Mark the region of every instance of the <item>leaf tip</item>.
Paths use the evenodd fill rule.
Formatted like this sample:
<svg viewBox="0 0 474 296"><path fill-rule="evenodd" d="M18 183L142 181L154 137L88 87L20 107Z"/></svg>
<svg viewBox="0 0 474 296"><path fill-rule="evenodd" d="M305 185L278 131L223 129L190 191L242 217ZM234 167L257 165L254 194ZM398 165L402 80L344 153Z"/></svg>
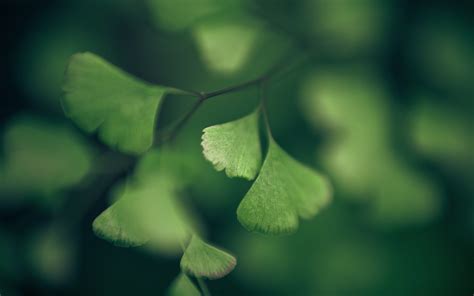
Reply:
<svg viewBox="0 0 474 296"><path fill-rule="evenodd" d="M137 247L142 245L146 243L146 241L129 235L125 232L119 224L114 215L112 206L110 207L97 217L94 220L92 224L92 229L96 236L100 238L109 242L115 246L120 247Z"/></svg>
<svg viewBox="0 0 474 296"><path fill-rule="evenodd" d="M299 222L296 216L292 219L291 223L281 223L277 221L273 221L269 223L266 223L262 221L257 221L251 218L249 218L244 209L239 205L237 212L237 218L240 224L248 231L252 233L256 233L264 235L274 236L289 235L295 233L299 226Z"/></svg>
<svg viewBox="0 0 474 296"><path fill-rule="evenodd" d="M224 251L206 243L194 235L185 251L180 263L181 269L186 273L195 277L201 277L211 279L218 279L223 277L230 273L235 267L237 263L236 257Z"/></svg>

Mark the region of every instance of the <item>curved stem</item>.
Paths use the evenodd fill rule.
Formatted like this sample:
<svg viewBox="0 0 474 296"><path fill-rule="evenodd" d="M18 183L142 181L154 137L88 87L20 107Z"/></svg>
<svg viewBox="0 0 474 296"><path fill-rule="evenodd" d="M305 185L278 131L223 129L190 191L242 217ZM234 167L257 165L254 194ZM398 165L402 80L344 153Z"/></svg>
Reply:
<svg viewBox="0 0 474 296"><path fill-rule="evenodd" d="M200 97L186 114L176 123L174 127L169 133L162 141L161 143L164 142L168 141L172 142L176 137L180 131L191 118L194 114L199 108L204 101L203 97Z"/></svg>
<svg viewBox="0 0 474 296"><path fill-rule="evenodd" d="M239 83L239 84L227 87L214 91L213 91L206 93L202 93L204 100L206 100L220 95L229 93L239 91L249 86L255 85L261 81L263 76L260 77L241 83Z"/></svg>
<svg viewBox="0 0 474 296"><path fill-rule="evenodd" d="M287 64L287 60L286 56L277 63L265 73L254 79L243 82L236 85L230 86L219 90L208 92L200 93L204 100L224 94L239 91L247 87L254 85L258 85L264 81L268 80L284 69Z"/></svg>
<svg viewBox="0 0 474 296"><path fill-rule="evenodd" d="M191 96L198 97L200 96L199 92L188 90L179 89L179 88L168 87L167 89L168 93L178 95Z"/></svg>
<svg viewBox="0 0 474 296"><path fill-rule="evenodd" d="M173 141L179 132L199 108L203 102L211 98L225 94L239 91L251 86L260 85L262 93L265 83L283 70L287 64L286 62L287 58L286 57L276 64L270 69L259 77L247 81L210 92L198 92L171 88L172 93L184 95L194 96L199 98L189 111L177 122L168 135L165 136L160 143L167 141ZM267 126L267 130L271 137L268 121L264 105L262 109L263 110ZM293 64L289 65L293 67ZM262 94L262 98L265 96Z"/></svg>
<svg viewBox="0 0 474 296"><path fill-rule="evenodd" d="M267 113L266 102L266 93L265 89L266 85L266 81L262 81L259 86L260 90L260 108L262 112L266 129L268 137L271 139L273 137L272 134L269 122L268 111Z"/></svg>
<svg viewBox="0 0 474 296"><path fill-rule="evenodd" d="M197 280L199 286L201 291L203 294L203 296L211 296L211 294L205 282L202 278L198 277Z"/></svg>

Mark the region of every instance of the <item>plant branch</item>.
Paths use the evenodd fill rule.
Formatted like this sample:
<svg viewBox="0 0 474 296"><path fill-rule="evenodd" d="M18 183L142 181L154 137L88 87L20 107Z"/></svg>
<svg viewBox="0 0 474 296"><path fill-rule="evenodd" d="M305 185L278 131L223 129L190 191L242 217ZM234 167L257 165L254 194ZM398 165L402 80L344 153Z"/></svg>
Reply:
<svg viewBox="0 0 474 296"><path fill-rule="evenodd" d="M169 133L164 136L157 144L161 144L168 141L171 142L173 141L181 130L199 108L204 101L203 97L200 96L199 98L194 104L188 112L184 114L182 118L178 120L178 121L174 126Z"/></svg>
<svg viewBox="0 0 474 296"><path fill-rule="evenodd" d="M238 84L214 91L201 93L201 97L205 100L221 95L225 94L239 91L247 87L260 84L261 82L266 81L270 79L281 71L287 66L287 62L285 62L289 59L285 56L286 57L282 59L266 72L260 76L254 79L243 82Z"/></svg>
<svg viewBox="0 0 474 296"><path fill-rule="evenodd" d="M198 277L196 278L201 291L203 294L203 296L211 296L211 294L205 282L201 277Z"/></svg>
<svg viewBox="0 0 474 296"><path fill-rule="evenodd" d="M172 142L181 130L199 108L203 102L211 98L226 94L240 91L248 87L256 85L260 85L263 93L263 84L285 69L285 68L290 69L294 64L287 65L288 58L286 56L266 72L259 77L220 89L208 92L199 92L176 89L175 94L180 94L194 96L199 98L191 108L174 126L169 133L162 138L159 144L168 141ZM268 124L268 118L266 120Z"/></svg>
<svg viewBox="0 0 474 296"><path fill-rule="evenodd" d="M257 84L263 79L263 76L235 85L231 86L221 89L205 93L205 92L201 94L204 100L210 99L210 98L218 96L225 94L239 91L246 88L247 87Z"/></svg>
<svg viewBox="0 0 474 296"><path fill-rule="evenodd" d="M266 81L262 81L259 86L260 92L260 108L263 115L265 125L268 136L268 137L272 138L272 134L270 126L268 114L266 106L266 91L265 89L266 85Z"/></svg>
<svg viewBox="0 0 474 296"><path fill-rule="evenodd" d="M169 87L167 89L168 93L178 95L190 96L199 97L200 95L200 93L195 91L189 90L185 90L177 88Z"/></svg>

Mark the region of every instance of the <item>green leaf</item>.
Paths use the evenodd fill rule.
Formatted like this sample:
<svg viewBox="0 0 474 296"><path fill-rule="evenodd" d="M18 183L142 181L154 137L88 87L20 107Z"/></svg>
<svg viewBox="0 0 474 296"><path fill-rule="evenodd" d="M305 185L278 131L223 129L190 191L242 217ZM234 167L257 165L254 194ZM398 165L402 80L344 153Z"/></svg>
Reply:
<svg viewBox="0 0 474 296"><path fill-rule="evenodd" d="M181 249L181 244L189 238L189 234L193 232L193 224L189 215L179 201L178 194L181 184L179 180L160 165L161 160L158 156L161 151L153 151L146 154L141 161L132 180L125 185L123 190L117 191L118 197L116 202L95 219L93 226L94 232L100 237L117 246L128 247L140 246L146 243L148 248L164 253L175 253Z"/></svg>
<svg viewBox="0 0 474 296"><path fill-rule="evenodd" d="M215 18L207 18L195 25L193 29L193 35L199 52L202 59L210 70L218 73L229 74L233 73L241 69L244 64L248 61L253 51L256 47L257 42L264 32L262 28L262 24L257 20L244 15L224 15L219 14Z"/></svg>
<svg viewBox="0 0 474 296"><path fill-rule="evenodd" d="M170 296L200 296L201 294L199 291L189 278L188 276L183 273L180 273L176 279L173 282L168 291L167 295Z"/></svg>
<svg viewBox="0 0 474 296"><path fill-rule="evenodd" d="M237 213L239 221L247 230L274 235L290 233L297 229L299 222L298 216L305 219L311 218L331 200L331 186L325 177L291 158L270 136L268 152L259 175L254 183L238 207Z"/></svg>
<svg viewBox="0 0 474 296"><path fill-rule="evenodd" d="M203 130L202 142L203 152L206 159L213 163L216 170L220 171L225 170L228 177L242 177L252 181L255 178L261 165L261 147L260 143L258 122L259 114L257 110L251 114L240 119L223 124L209 127Z"/></svg>
<svg viewBox="0 0 474 296"><path fill-rule="evenodd" d="M452 104L438 104L436 98L424 97L420 98L412 111L410 126L410 130L413 144L419 152L444 164L452 166L458 165L467 167L474 165L474 156L472 152L474 149L474 133L472 133L473 120L469 110L465 113L456 106Z"/></svg>
<svg viewBox="0 0 474 296"><path fill-rule="evenodd" d="M80 53L72 57L66 72L66 79L64 87L65 94L63 105L66 114L77 123L80 127L89 132L98 131L102 141L123 152L141 154L152 146L155 122L159 106L166 92L166 87L151 85L135 78L97 56L91 53Z"/></svg>
<svg viewBox="0 0 474 296"><path fill-rule="evenodd" d="M148 237L138 235L128 230L126 221L126 217L122 217L117 209L118 205L113 205L100 214L93 222L93 230L97 236L110 242L114 245L120 247L135 247L140 246L144 244L148 241Z"/></svg>
<svg viewBox="0 0 474 296"><path fill-rule="evenodd" d="M236 258L229 254L217 248L206 243L194 234L191 240L185 251L180 263L181 269L188 274L197 277L201 277L211 279L218 279L224 277L233 270L236 264Z"/></svg>
<svg viewBox="0 0 474 296"><path fill-rule="evenodd" d="M68 127L55 124L36 118L23 116L16 119L6 127L4 138L4 149L5 157L3 165L0 165L0 191L2 196L13 195L19 198L25 198L25 196L34 195L42 202L56 202L57 194L66 189L78 184L86 175L89 171L92 163L92 154L86 144L80 136Z"/></svg>
<svg viewBox="0 0 474 296"><path fill-rule="evenodd" d="M150 247L166 253L173 253L180 249L181 242L187 239L190 228L187 222L187 217L177 201L175 181L164 174L155 179L151 178L145 181L128 183L126 188L119 198L119 200L97 217L93 224L93 229L98 236L109 241L116 246L129 247L133 247L142 245L148 242Z"/></svg>

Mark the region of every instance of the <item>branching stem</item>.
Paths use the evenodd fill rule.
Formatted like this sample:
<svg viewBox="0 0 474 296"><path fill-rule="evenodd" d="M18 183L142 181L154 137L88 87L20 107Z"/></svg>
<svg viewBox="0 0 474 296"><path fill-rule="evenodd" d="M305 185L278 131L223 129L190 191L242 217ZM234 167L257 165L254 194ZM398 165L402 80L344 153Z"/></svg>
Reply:
<svg viewBox="0 0 474 296"><path fill-rule="evenodd" d="M269 71L254 79L213 91L207 92L199 92L184 90L174 89L173 93L178 94L194 96L198 98L198 99L188 112L180 119L177 122L167 135L166 135L161 139L160 143L167 141L173 141L184 126L196 112L205 101L211 98L226 94L240 91L248 87L257 85L260 86L262 99L261 106L264 114L267 130L270 131L268 122L268 118L265 106L264 97L264 89L266 82L286 68L290 69L293 65L292 63L289 67L286 62L288 60L286 57L273 66Z"/></svg>

